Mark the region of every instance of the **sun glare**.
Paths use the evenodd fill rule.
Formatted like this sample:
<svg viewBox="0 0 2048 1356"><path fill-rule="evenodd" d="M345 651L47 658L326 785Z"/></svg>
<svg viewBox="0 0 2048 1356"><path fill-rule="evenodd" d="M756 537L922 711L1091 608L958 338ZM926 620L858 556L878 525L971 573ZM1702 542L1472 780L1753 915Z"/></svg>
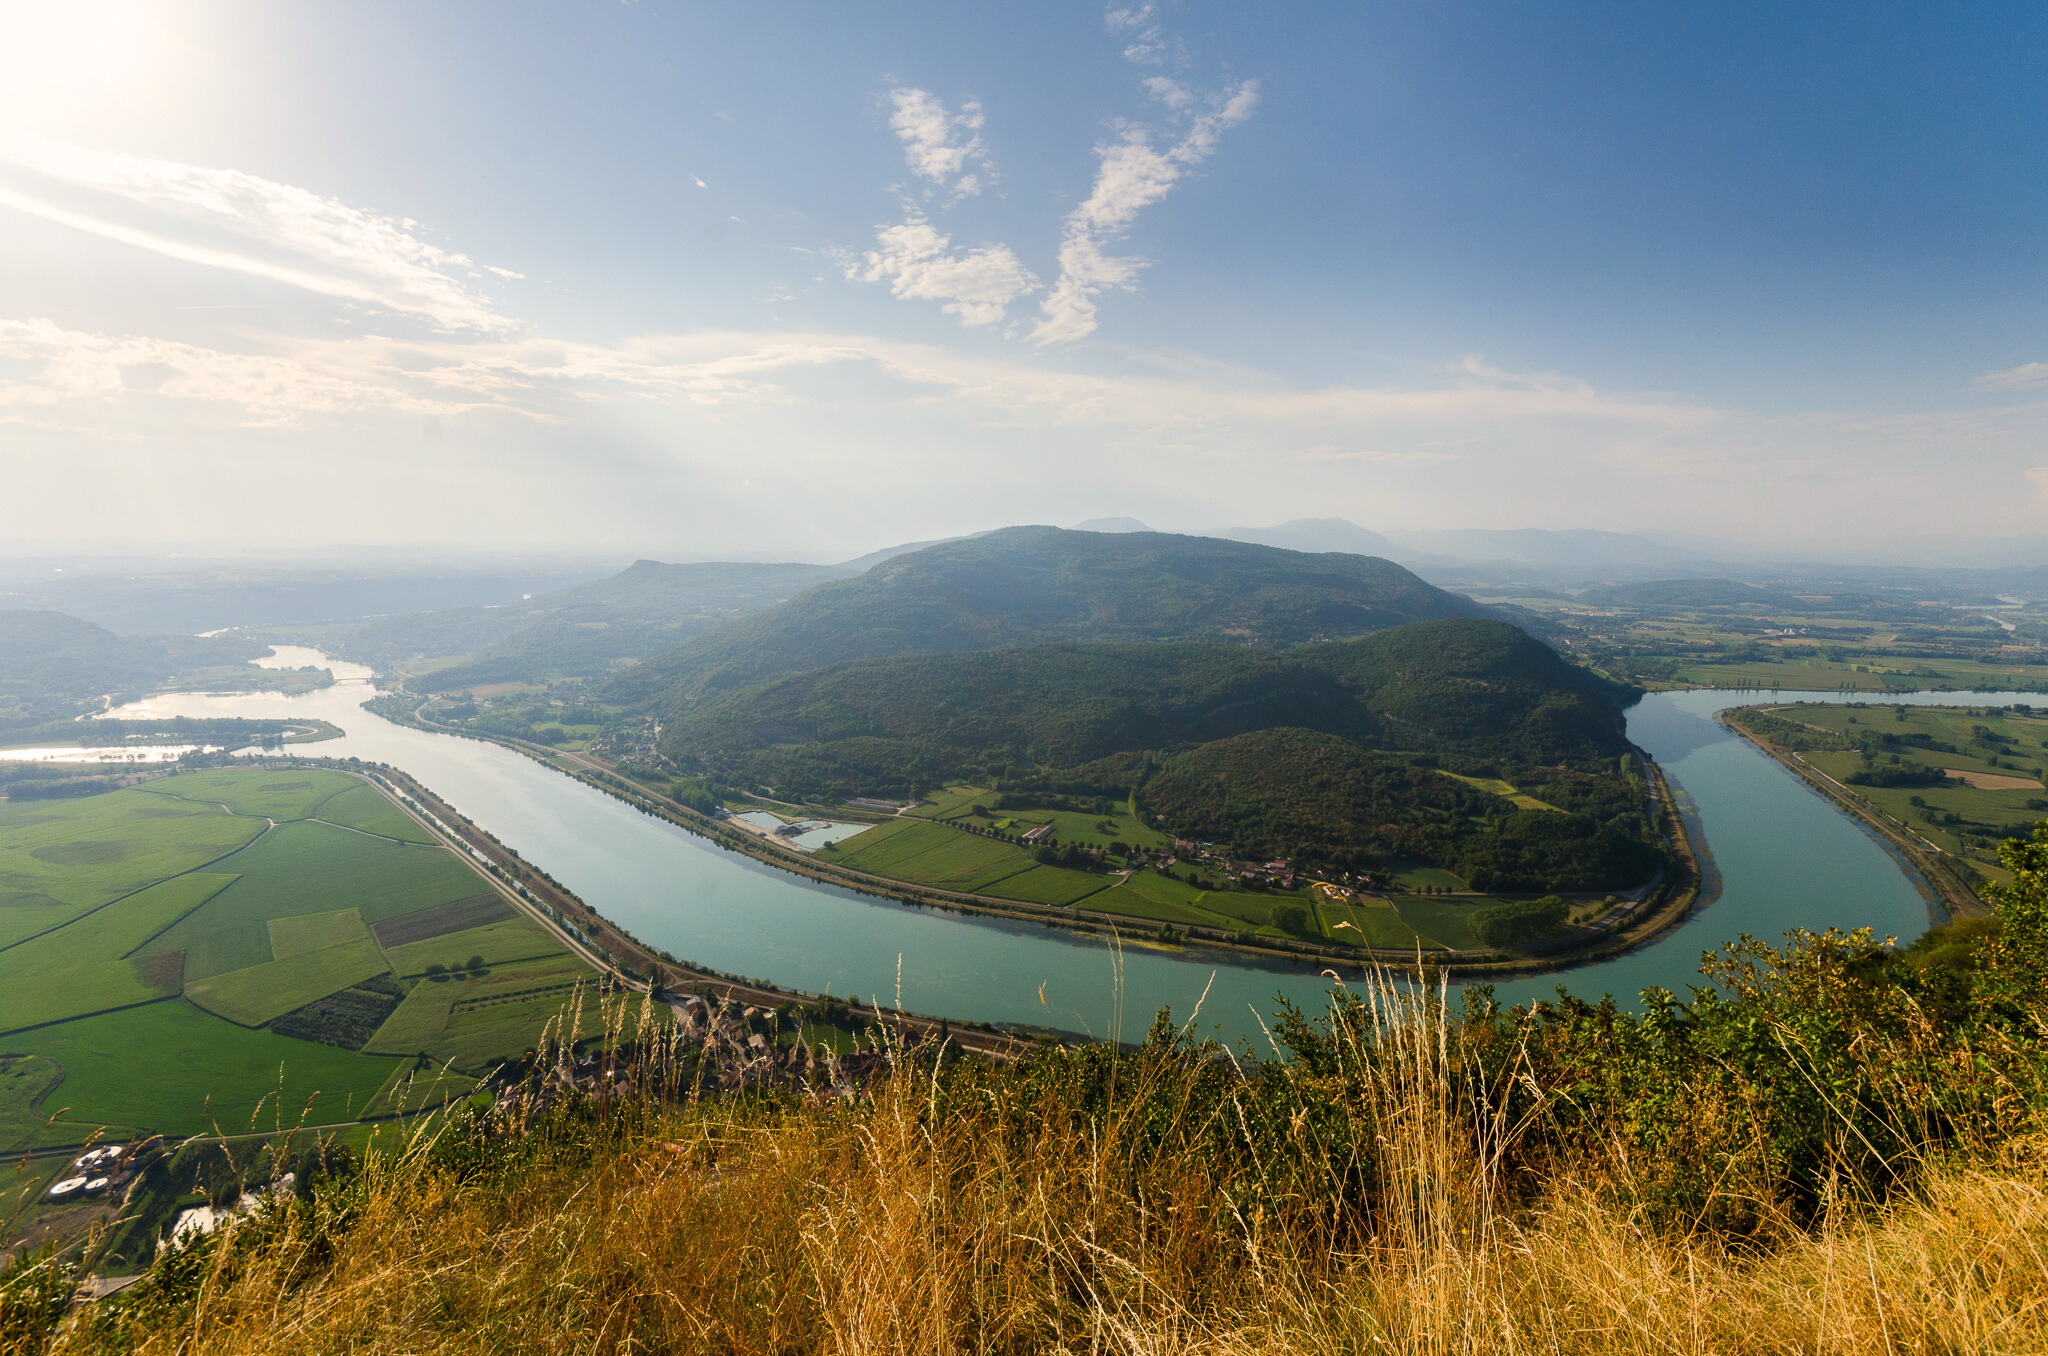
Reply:
<svg viewBox="0 0 2048 1356"><path fill-rule="evenodd" d="M163 6L150 0L0 0L0 121L11 128L40 121L44 116L90 112L94 107L126 102L163 35Z"/></svg>

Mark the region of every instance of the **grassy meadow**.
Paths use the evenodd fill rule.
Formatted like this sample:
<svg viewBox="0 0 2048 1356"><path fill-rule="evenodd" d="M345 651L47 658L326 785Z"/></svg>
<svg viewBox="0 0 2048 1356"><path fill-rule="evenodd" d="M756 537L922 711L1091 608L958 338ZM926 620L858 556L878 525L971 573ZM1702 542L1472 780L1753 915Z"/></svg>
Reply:
<svg viewBox="0 0 2048 1356"><path fill-rule="evenodd" d="M422 1057L471 1076L532 1046L565 997L594 973L368 782L333 770L233 768L175 775L79 800L0 802L0 1151L79 1142L102 1125L127 1133L193 1134L262 1117L350 1120Z"/></svg>

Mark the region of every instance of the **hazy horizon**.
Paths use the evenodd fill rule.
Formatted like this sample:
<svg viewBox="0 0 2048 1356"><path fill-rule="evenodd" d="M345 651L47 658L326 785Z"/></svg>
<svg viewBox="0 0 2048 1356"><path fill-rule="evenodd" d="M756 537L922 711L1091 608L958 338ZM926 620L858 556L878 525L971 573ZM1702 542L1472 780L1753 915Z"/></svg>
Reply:
<svg viewBox="0 0 2048 1356"><path fill-rule="evenodd" d="M766 6L256 5L243 0L2 1L0 61L0 467L15 507L5 554L263 543L257 551L845 559L902 542L1116 515L1197 534L1335 515L1378 533L1476 528L1692 532L1796 559L2032 535L2048 494L2048 349L2036 317L2048 192L2034 166L2048 98L2036 79L2048 15L1893 7L1838 14L1743 5L1690 14L1497 4L1264 10L1155 0L1030 8Z"/></svg>

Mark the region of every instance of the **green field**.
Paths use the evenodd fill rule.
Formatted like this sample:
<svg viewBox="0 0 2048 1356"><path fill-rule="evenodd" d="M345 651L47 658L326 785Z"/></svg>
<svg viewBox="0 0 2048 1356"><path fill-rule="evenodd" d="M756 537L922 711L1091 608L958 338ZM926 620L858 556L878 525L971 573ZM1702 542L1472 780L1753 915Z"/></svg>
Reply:
<svg viewBox="0 0 2048 1356"><path fill-rule="evenodd" d="M832 851L821 851L820 858L854 869L893 879L967 893L982 893L1001 880L1038 868L1029 853L1016 845L926 821L906 818L893 820L843 841Z"/></svg>
<svg viewBox="0 0 2048 1356"><path fill-rule="evenodd" d="M280 771L261 771L232 768L184 774L169 780L146 784L144 790L167 797L200 802L217 802L239 815L287 821L311 817L325 801L361 784L357 779L321 769L291 769Z"/></svg>
<svg viewBox="0 0 2048 1356"><path fill-rule="evenodd" d="M390 969L389 963L366 935L360 939L185 983L185 995L196 1005L244 1026L258 1026Z"/></svg>
<svg viewBox="0 0 2048 1356"><path fill-rule="evenodd" d="M1398 890L1414 890L1425 888L1461 891L1469 888L1466 882L1451 872L1438 867L1408 863L1397 863L1388 870L1392 883Z"/></svg>
<svg viewBox="0 0 2048 1356"><path fill-rule="evenodd" d="M1133 847L1152 849L1171 847L1171 837L1141 823L1127 802L1106 815L1038 809L987 810L978 816L973 813L975 804L990 805L998 798L995 793L971 787L955 786L912 814L940 821L956 821L1017 834L1045 824L1053 825L1058 842L1106 850L1118 841Z"/></svg>
<svg viewBox="0 0 2048 1356"><path fill-rule="evenodd" d="M1941 851L1963 859L1986 878L2002 882L2008 874L1996 863L1995 844L2003 832L2027 831L2048 812L2048 706L2027 711L1979 707L1895 707L1876 703L1775 706L1750 708L1809 732L1816 743L1861 744L1868 740L1875 753L1867 764L1858 747L1806 748L1797 754L1877 809L1901 821ZM1848 783L1852 775L1889 766L1895 755L1900 761L2009 785L1875 786ZM1916 739L1948 748L1933 748L1906 742Z"/></svg>
<svg viewBox="0 0 2048 1356"><path fill-rule="evenodd" d="M1424 950L1437 949L1441 944L1417 933L1390 901L1377 896L1361 896L1351 901L1335 900L1325 897L1316 902L1324 936L1336 942L1363 945L1378 949L1409 950L1420 944Z"/></svg>
<svg viewBox="0 0 2048 1356"><path fill-rule="evenodd" d="M987 887L984 892L991 896L1061 907L1076 904L1103 890L1115 880L1108 875L1035 864L1030 870L1006 877Z"/></svg>
<svg viewBox="0 0 2048 1356"><path fill-rule="evenodd" d="M179 802L133 790L64 801L0 802L0 948L43 933L87 912L173 876L192 871L240 849L265 830L264 820L235 818L215 805Z"/></svg>
<svg viewBox="0 0 2048 1356"><path fill-rule="evenodd" d="M267 931L273 957L279 960L359 940L368 935L358 909L350 909L269 919Z"/></svg>
<svg viewBox="0 0 2048 1356"><path fill-rule="evenodd" d="M296 1124L310 1101L306 1124L346 1120L361 1109L394 1073L394 1062L233 1025L178 999L7 1036L9 1051L46 1057L63 1067L64 1079L44 1100L45 1113L68 1107L72 1122L138 1128L170 1135L204 1134L217 1126L228 1133Z"/></svg>
<svg viewBox="0 0 2048 1356"><path fill-rule="evenodd" d="M178 992L183 970L174 957L164 961L147 943L235 880L232 874L205 872L176 877L129 896L55 930L0 952L0 1030L12 1030L156 999Z"/></svg>
<svg viewBox="0 0 2048 1356"><path fill-rule="evenodd" d="M0 1153L78 1140L91 1125L173 1134L206 1130L206 1107L245 1122L257 1099L283 1082L288 1123L313 1089L327 1094L320 1115L343 1119L412 1066L396 1056L431 1051L474 1072L526 1049L571 992L595 978L552 934L514 909L454 851L429 842L368 782L330 769L231 769L179 774L77 801L0 803L0 994ZM413 979L432 964L465 966L461 980L436 983ZM397 1031L411 1030L403 1048L386 1048ZM60 1126L44 1129L51 1115L68 1106Z"/></svg>
<svg viewBox="0 0 2048 1356"><path fill-rule="evenodd" d="M1191 925L1272 937L1329 935L1318 930L1319 903L1306 892L1205 891L1187 883L1148 870L1135 872L1127 882L1080 901L1084 911L1113 913L1181 925ZM1293 907L1303 910L1309 931L1299 934L1280 927L1275 920L1277 910ZM1358 941L1347 929L1329 938L1340 943Z"/></svg>
<svg viewBox="0 0 2048 1356"><path fill-rule="evenodd" d="M1478 949L1484 946L1473 933L1473 925L1487 910L1504 902L1493 897L1472 895L1450 896L1395 895L1389 898L1402 921L1425 939L1455 949Z"/></svg>
<svg viewBox="0 0 2048 1356"><path fill-rule="evenodd" d="M563 953L563 948L553 936L538 930L528 920L521 918L455 932L409 944L384 948L393 969L404 978L423 975L429 966L437 964L450 969L466 966L471 958L480 956L487 967Z"/></svg>
<svg viewBox="0 0 2048 1356"><path fill-rule="evenodd" d="M1872 658L1866 661L1812 659L1730 664L1678 664L1674 675L1679 681L1713 687L1881 693L1892 690L1969 691L1973 689L2041 691L2048 682L2039 666L1994 664L1962 659L1917 660Z"/></svg>
<svg viewBox="0 0 2048 1356"><path fill-rule="evenodd" d="M423 1055L434 1064L453 1063L457 1069L478 1068L497 1057L531 1048L581 987L585 1035L598 1019L589 968L565 953L493 967L485 973L419 981L365 1047L366 1052L396 1055Z"/></svg>
<svg viewBox="0 0 2048 1356"><path fill-rule="evenodd" d="M325 822L357 828L369 833L415 843L431 843L435 840L422 825L394 804L375 785L359 784L338 793L318 806L316 817Z"/></svg>

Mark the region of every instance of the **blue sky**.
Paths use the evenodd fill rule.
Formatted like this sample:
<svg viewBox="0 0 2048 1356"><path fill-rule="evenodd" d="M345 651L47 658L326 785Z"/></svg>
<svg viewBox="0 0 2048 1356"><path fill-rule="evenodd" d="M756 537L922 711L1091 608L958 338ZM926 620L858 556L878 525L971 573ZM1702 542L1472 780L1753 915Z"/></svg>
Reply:
<svg viewBox="0 0 2048 1356"><path fill-rule="evenodd" d="M129 536L607 547L668 553L834 552L1003 524L1128 513L1177 531L1337 514L1373 527L1665 527L1760 539L2035 530L2048 484L2043 411L2043 12L2026 6L1058 5L258 4L0 0L0 448L0 474L47 510L24 537Z"/></svg>

